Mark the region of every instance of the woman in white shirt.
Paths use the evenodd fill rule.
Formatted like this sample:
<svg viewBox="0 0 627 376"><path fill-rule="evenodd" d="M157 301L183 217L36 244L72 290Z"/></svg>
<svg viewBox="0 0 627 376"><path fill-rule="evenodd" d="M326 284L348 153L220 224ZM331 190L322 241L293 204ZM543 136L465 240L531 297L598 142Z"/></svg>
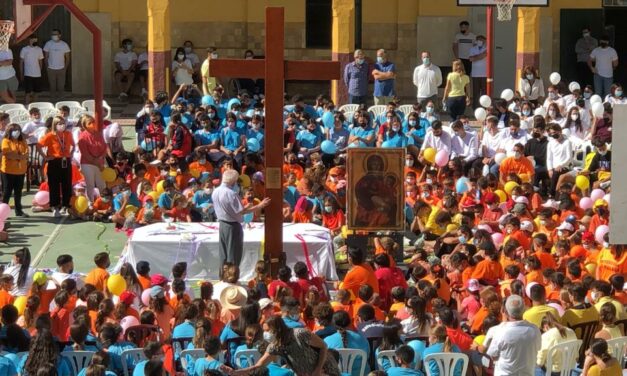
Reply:
<svg viewBox="0 0 627 376"><path fill-rule="evenodd" d="M533 104L529 101L523 101L520 106L520 117L521 129L528 131L533 128L533 123L534 113L533 108L534 108Z"/></svg>
<svg viewBox="0 0 627 376"><path fill-rule="evenodd" d="M4 274L8 274L13 276L13 288L10 293L14 297L27 296L33 283L33 276L36 270L30 267L31 257L29 249L25 247L16 251L13 257L12 264L11 266L4 270Z"/></svg>
<svg viewBox="0 0 627 376"><path fill-rule="evenodd" d="M401 321L403 333L406 337L429 336L433 322L432 316L426 312L426 303L424 299L418 296L414 296L409 299L407 303L407 308L410 313L410 317Z"/></svg>
<svg viewBox="0 0 627 376"><path fill-rule="evenodd" d="M16 72L13 66L13 55L11 49L0 50L0 99L7 103L15 103L16 101L15 93L18 87L18 81L16 76Z"/></svg>
<svg viewBox="0 0 627 376"><path fill-rule="evenodd" d="M615 84L611 90L611 94L609 95L608 96L606 101L611 104L612 107L617 104L623 104L627 103L627 99L623 95L623 89L621 85L619 84Z"/></svg>
<svg viewBox="0 0 627 376"><path fill-rule="evenodd" d="M545 120L547 124L556 123L563 127L566 122L566 118L563 117L560 111L560 108L558 104L554 102L554 103L549 104L548 108L547 109L546 119Z"/></svg>
<svg viewBox="0 0 627 376"><path fill-rule="evenodd" d="M583 117L581 114L579 107L575 106L570 109L567 115L565 125L564 123L563 129L569 129L570 133L570 138L576 145L580 144L588 137L588 133L590 124L585 122Z"/></svg>
<svg viewBox="0 0 627 376"><path fill-rule="evenodd" d="M545 96L545 91L543 81L539 76L537 70L532 66L526 66L522 72L522 76L519 80L519 88L522 99L529 101L535 106L542 102L542 101Z"/></svg>
<svg viewBox="0 0 627 376"><path fill-rule="evenodd" d="M568 341L572 341L577 340L577 336L573 330L560 324L558 318L554 317L552 313L547 313L542 320L541 325L542 336L541 337L541 347L538 352L536 364L538 368L542 368L544 373L547 359L548 350L555 345ZM560 373L561 355L559 352L553 354L552 368L551 373Z"/></svg>
<svg viewBox="0 0 627 376"><path fill-rule="evenodd" d="M176 51L173 63L172 64L172 75L175 82L176 86L184 85L189 85L193 84L193 80L192 76L194 71L192 63L186 56L184 49L179 47Z"/></svg>

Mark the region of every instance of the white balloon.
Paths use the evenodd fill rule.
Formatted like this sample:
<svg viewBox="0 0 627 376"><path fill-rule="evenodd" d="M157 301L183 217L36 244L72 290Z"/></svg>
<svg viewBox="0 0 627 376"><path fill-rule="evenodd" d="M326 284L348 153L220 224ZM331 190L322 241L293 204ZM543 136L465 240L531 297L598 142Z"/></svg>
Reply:
<svg viewBox="0 0 627 376"><path fill-rule="evenodd" d="M502 160L506 159L506 154L504 153L498 153L494 155L494 160L497 165L499 165L504 161Z"/></svg>
<svg viewBox="0 0 627 376"><path fill-rule="evenodd" d="M571 93L575 91L576 90L580 90L580 86L578 82L573 81L573 82L570 83L568 88Z"/></svg>
<svg viewBox="0 0 627 376"><path fill-rule="evenodd" d="M507 101L511 101L514 97L514 92L510 89L504 89L501 94L501 98L506 100Z"/></svg>
<svg viewBox="0 0 627 376"><path fill-rule="evenodd" d="M592 105L592 112L595 117L599 118L603 116L604 108L603 104L597 102Z"/></svg>
<svg viewBox="0 0 627 376"><path fill-rule="evenodd" d="M479 121L482 122L486 119L487 115L487 113L485 109L480 107L476 109L474 113L475 114L475 118Z"/></svg>
<svg viewBox="0 0 627 376"><path fill-rule="evenodd" d="M492 102L491 98L487 95L482 95L479 100L480 105L485 108L491 106Z"/></svg>
<svg viewBox="0 0 627 376"><path fill-rule="evenodd" d="M591 96L590 101L591 104L598 103L602 103L603 101L601 97L599 95L595 94Z"/></svg>
<svg viewBox="0 0 627 376"><path fill-rule="evenodd" d="M541 116L543 117L546 116L546 109L545 111L544 107L540 106L541 107L536 108L534 112L534 115Z"/></svg>
<svg viewBox="0 0 627 376"><path fill-rule="evenodd" d="M565 138L567 138L571 136L571 132L569 128L565 128L562 130L562 134L563 134Z"/></svg>
<svg viewBox="0 0 627 376"><path fill-rule="evenodd" d="M561 80L561 75L557 72L552 72L550 76L550 81L553 85L557 85Z"/></svg>

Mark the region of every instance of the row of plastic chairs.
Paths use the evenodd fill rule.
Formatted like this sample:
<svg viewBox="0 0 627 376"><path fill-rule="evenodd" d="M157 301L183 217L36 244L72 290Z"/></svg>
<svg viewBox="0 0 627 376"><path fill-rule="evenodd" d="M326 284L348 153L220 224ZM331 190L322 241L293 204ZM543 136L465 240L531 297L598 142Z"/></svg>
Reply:
<svg viewBox="0 0 627 376"><path fill-rule="evenodd" d="M0 111L7 112L14 110L19 110L27 112L32 108L38 108L42 113L42 118L44 114L43 112L49 110L55 112L64 106L70 107L70 117L74 117L76 113L82 111L94 113L95 111L95 100L86 100L82 102L74 101L61 101L54 104L50 102L32 102L27 107L22 104L17 103L0 105ZM103 100L103 108L105 112L105 119L110 120L111 118L111 107L107 102Z"/></svg>

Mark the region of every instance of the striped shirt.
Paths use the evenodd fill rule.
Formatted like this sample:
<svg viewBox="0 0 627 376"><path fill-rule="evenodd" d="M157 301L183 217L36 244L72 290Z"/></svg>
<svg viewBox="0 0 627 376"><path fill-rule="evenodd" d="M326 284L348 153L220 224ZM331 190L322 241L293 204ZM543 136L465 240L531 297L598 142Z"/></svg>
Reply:
<svg viewBox="0 0 627 376"><path fill-rule="evenodd" d="M368 83L368 63L363 63L359 65L353 62L345 66L344 77L344 82L347 86L349 95L356 96L363 96L367 95Z"/></svg>

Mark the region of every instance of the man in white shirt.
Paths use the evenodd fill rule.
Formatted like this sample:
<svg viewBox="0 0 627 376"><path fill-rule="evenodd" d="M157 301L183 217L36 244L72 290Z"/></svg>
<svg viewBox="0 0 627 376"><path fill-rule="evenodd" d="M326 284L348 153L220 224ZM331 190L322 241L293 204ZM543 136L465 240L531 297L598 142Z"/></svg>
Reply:
<svg viewBox="0 0 627 376"><path fill-rule="evenodd" d="M501 147L504 151L508 157L514 156L514 146L519 143L524 146L529 138L527 132L524 130L520 129L520 122L518 118L514 118L509 120L509 128L505 132L504 136L501 143Z"/></svg>
<svg viewBox="0 0 627 376"><path fill-rule="evenodd" d="M499 174L499 165L495 163L494 158L497 152L504 152L502 145L504 136L504 132L498 129L498 118L493 115L486 117L487 131L483 133L481 141L481 154L483 158L480 164L475 162L475 168L479 169L479 168L483 169L486 164L489 168L489 172L496 176Z"/></svg>
<svg viewBox="0 0 627 376"><path fill-rule="evenodd" d="M561 175L570 171L573 155L572 144L570 140L563 136L561 126L558 124L551 124L548 128L549 141L547 147L547 161L546 165L551 182L550 191L550 195L554 197L559 178Z"/></svg>
<svg viewBox="0 0 627 376"><path fill-rule="evenodd" d="M442 76L440 68L434 64L431 63L431 54L427 51L423 51L421 54L422 64L416 67L413 74L413 82L417 89L417 100L421 105L424 108L429 100L432 100L435 104L440 102L437 100L438 88L442 83Z"/></svg>
<svg viewBox="0 0 627 376"><path fill-rule="evenodd" d="M7 103L16 103L16 98L15 94L18 87L18 82L13 64L13 52L9 49L4 50L0 50L0 98Z"/></svg>
<svg viewBox="0 0 627 376"><path fill-rule="evenodd" d="M70 61L70 47L65 41L61 40L61 33L59 29L53 29L52 32L51 39L45 44L43 49L47 66L47 71L50 94L54 97L60 97L64 96L66 76L66 71Z"/></svg>
<svg viewBox="0 0 627 376"><path fill-rule="evenodd" d="M22 48L20 52L20 68L21 79L25 92L25 103L27 104L37 100L37 93L41 92L42 69L44 56L42 48L37 45L38 40L36 35L32 34L28 40L28 45Z"/></svg>
<svg viewBox="0 0 627 376"><path fill-rule="evenodd" d="M472 64L472 69L471 73L472 81L473 101L473 105L475 108L479 107L479 98L487 93L486 81L487 73L487 55L486 38L482 35L476 36L476 42L469 52L469 60Z"/></svg>
<svg viewBox="0 0 627 376"><path fill-rule="evenodd" d="M122 51L117 52L114 58L114 62L116 69L114 76L117 89L118 89L120 101L128 98L130 89L135 77L135 71L138 59L137 55L133 50L132 39L124 39L122 42Z"/></svg>
<svg viewBox="0 0 627 376"><path fill-rule="evenodd" d="M610 93L610 87L613 83L613 71L618 65L618 56L616 50L609 46L609 36L604 36L600 38L599 47L595 48L591 53L587 64L594 75L594 86L595 92L603 98Z"/></svg>
<svg viewBox="0 0 627 376"><path fill-rule="evenodd" d="M451 151L450 158L462 158L463 160L464 173L467 175L471 168L474 161L479 157L478 141L477 137L474 133L466 132L462 121L454 121L451 127L455 134L452 138L451 143Z"/></svg>
<svg viewBox="0 0 627 376"><path fill-rule="evenodd" d="M487 354L495 360L494 376L533 376L536 364L537 354L541 347L541 334L538 328L534 325L522 319L525 308L523 299L517 295L512 295L507 298L505 305L505 315L508 320L489 330L486 340L488 344Z"/></svg>
<svg viewBox="0 0 627 376"><path fill-rule="evenodd" d="M431 128L427 132L423 143L420 152L420 160L424 165L425 161L423 155L425 149L429 148L433 148L438 151L445 150L450 156L451 150L451 136L448 132L444 132L442 128L442 124L438 119L432 123Z"/></svg>
<svg viewBox="0 0 627 376"><path fill-rule="evenodd" d="M470 25L469 22L465 20L459 23L460 32L455 35L455 39L453 43L453 50L454 56L462 61L466 74L471 75L472 71L472 65L469 59L470 55L470 50L473 46L475 42L476 36L471 32L469 30Z"/></svg>

